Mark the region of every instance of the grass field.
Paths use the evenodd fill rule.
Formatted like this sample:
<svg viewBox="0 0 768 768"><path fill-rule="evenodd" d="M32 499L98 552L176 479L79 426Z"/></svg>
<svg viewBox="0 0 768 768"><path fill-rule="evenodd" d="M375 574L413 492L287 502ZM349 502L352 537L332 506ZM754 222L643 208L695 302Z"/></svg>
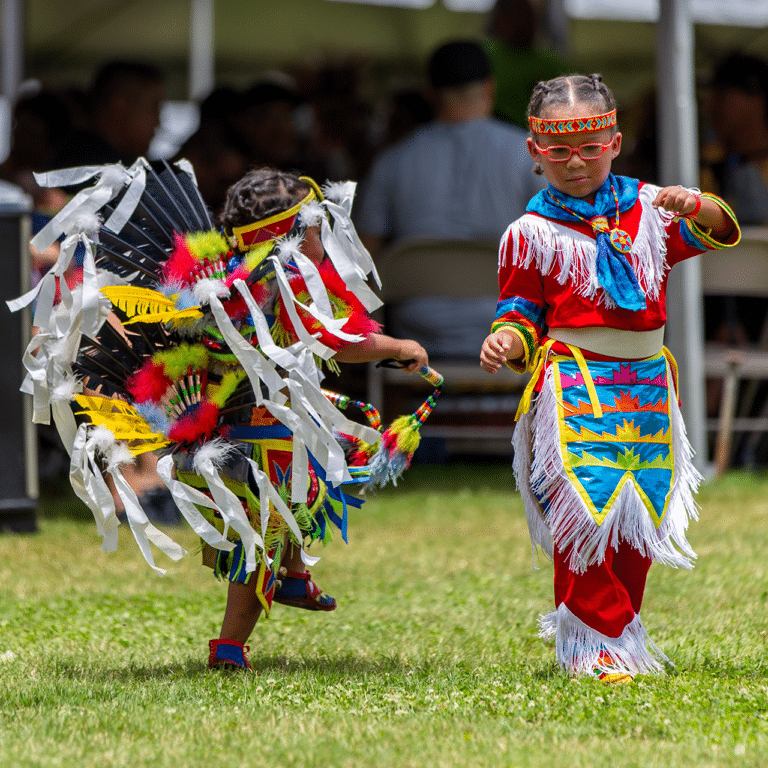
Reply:
<svg viewBox="0 0 768 768"><path fill-rule="evenodd" d="M160 579L146 566L126 528L117 553L102 553L92 519L63 488L50 488L41 507L39 534L0 538L0 768L63 766L67 768L226 766L386 767L613 766L768 766L768 477L734 473L705 487L699 497L703 515L689 537L700 558L693 572L653 566L642 616L653 639L677 665L672 674L610 689L597 681L572 681L556 670L553 648L536 638L536 617L551 606L551 565L545 561L534 571L522 509L506 465L415 466L398 488L375 494L350 523L350 547L334 541L313 571L318 582L340 602L336 612L322 615L275 606L271 619L256 626L249 653L258 676L230 675L206 670L207 639L217 636L226 592L191 554ZM193 534L179 528L171 533L191 551L197 547Z"/></svg>

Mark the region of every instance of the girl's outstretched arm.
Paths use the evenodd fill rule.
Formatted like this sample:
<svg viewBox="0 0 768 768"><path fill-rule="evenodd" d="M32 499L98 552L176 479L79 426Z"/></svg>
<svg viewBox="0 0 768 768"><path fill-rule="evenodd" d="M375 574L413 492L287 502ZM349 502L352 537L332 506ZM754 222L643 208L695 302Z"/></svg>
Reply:
<svg viewBox="0 0 768 768"><path fill-rule="evenodd" d="M417 341L406 339L398 339L379 333L373 333L364 341L346 346L334 355L335 360L346 363L360 363L393 358L400 361L413 360L411 364L402 369L411 374L428 364L428 354Z"/></svg>
<svg viewBox="0 0 768 768"><path fill-rule="evenodd" d="M679 186L668 186L659 191L653 203L654 206L686 218L691 218L701 227L711 229L711 236L722 242L726 242L733 233L737 231L737 224L722 207L709 197L700 195Z"/></svg>

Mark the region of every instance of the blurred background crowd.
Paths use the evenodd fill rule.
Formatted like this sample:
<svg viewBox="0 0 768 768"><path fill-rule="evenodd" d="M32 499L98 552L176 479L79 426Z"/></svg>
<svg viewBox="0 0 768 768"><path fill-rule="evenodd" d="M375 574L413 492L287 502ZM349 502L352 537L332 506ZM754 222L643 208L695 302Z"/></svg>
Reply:
<svg viewBox="0 0 768 768"><path fill-rule="evenodd" d="M613 171L659 183L656 78L653 62L653 23L610 26L594 20L572 22L569 34L551 11L564 3L545 0L498 0L481 13L450 12L450 3L424 3L424 10L374 10L372 6L326 0L265 1L227 11L232 44L218 60L211 88L191 99L178 65L159 55L128 56L108 32L120 9L102 19L101 51L120 51L84 67L95 55L76 58L65 39L75 36L76 21L55 30L65 5L53 3L47 45L25 62L26 76L11 106L10 142L0 165L0 178L19 186L34 198L34 228L39 229L77 190L38 187L33 174L60 168L118 162L129 165L138 157L190 160L205 202L216 214L229 186L258 164L299 171L321 181L359 181L358 230L377 259L400 239L417 235L497 241L541 182L534 177L525 150L525 109L534 83L563 73L600 71L617 96L624 148ZM759 51L768 48L766 28L750 30L749 37L710 27L697 29L696 61L701 188L721 194L734 208L742 225L768 226L768 60ZM735 314L726 333L747 342L756 340L763 326L766 305L746 300L727 310ZM477 188L466 168L478 169L484 161L484 175L505 174L485 200L471 198ZM141 31L151 43L179 33L160 19L146 18ZM467 46L457 72L439 56L444 42L460 40ZM56 260L56 246L47 253L32 253L34 281ZM723 306L713 305L705 319L710 338L722 332ZM323 20L325 44L311 44L314 12ZM30 2L30 28L46 29L39 6ZM346 46L335 46L341 18L347 26ZM357 49L354 34L379 41ZM430 213L417 222L405 220L416 211ZM461 142L478 150L475 160L461 148ZM488 157L490 146L509 161ZM479 333L487 326L488 313L484 308ZM449 314L466 318L467 311L452 309ZM485 134L466 137L480 125ZM489 199L500 209L491 216ZM418 205L406 196L415 189ZM379 25L379 39L369 25Z"/></svg>

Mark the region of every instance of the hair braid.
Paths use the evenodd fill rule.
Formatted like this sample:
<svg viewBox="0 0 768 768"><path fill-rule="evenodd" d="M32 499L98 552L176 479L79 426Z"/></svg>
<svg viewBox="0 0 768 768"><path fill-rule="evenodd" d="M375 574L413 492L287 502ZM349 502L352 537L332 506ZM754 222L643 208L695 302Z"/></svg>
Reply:
<svg viewBox="0 0 768 768"><path fill-rule="evenodd" d="M565 106L571 107L581 103L594 108L600 112L608 112L616 108L616 101L610 90L604 83L600 74L592 74L588 76L574 74L559 77L546 81L539 82L534 88L527 112L528 117L546 117L545 113L552 107Z"/></svg>

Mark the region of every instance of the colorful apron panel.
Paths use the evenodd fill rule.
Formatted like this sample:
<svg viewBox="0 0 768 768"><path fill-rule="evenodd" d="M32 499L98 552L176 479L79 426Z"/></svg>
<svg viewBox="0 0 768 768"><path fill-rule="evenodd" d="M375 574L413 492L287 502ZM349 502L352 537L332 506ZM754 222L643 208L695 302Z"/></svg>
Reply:
<svg viewBox="0 0 768 768"><path fill-rule="evenodd" d="M552 362L557 397L559 436L564 469L598 526L605 519L625 484L632 483L657 528L662 522L667 510L675 475L670 409L670 390L665 355L660 355L641 361L587 361L557 356Z"/></svg>

